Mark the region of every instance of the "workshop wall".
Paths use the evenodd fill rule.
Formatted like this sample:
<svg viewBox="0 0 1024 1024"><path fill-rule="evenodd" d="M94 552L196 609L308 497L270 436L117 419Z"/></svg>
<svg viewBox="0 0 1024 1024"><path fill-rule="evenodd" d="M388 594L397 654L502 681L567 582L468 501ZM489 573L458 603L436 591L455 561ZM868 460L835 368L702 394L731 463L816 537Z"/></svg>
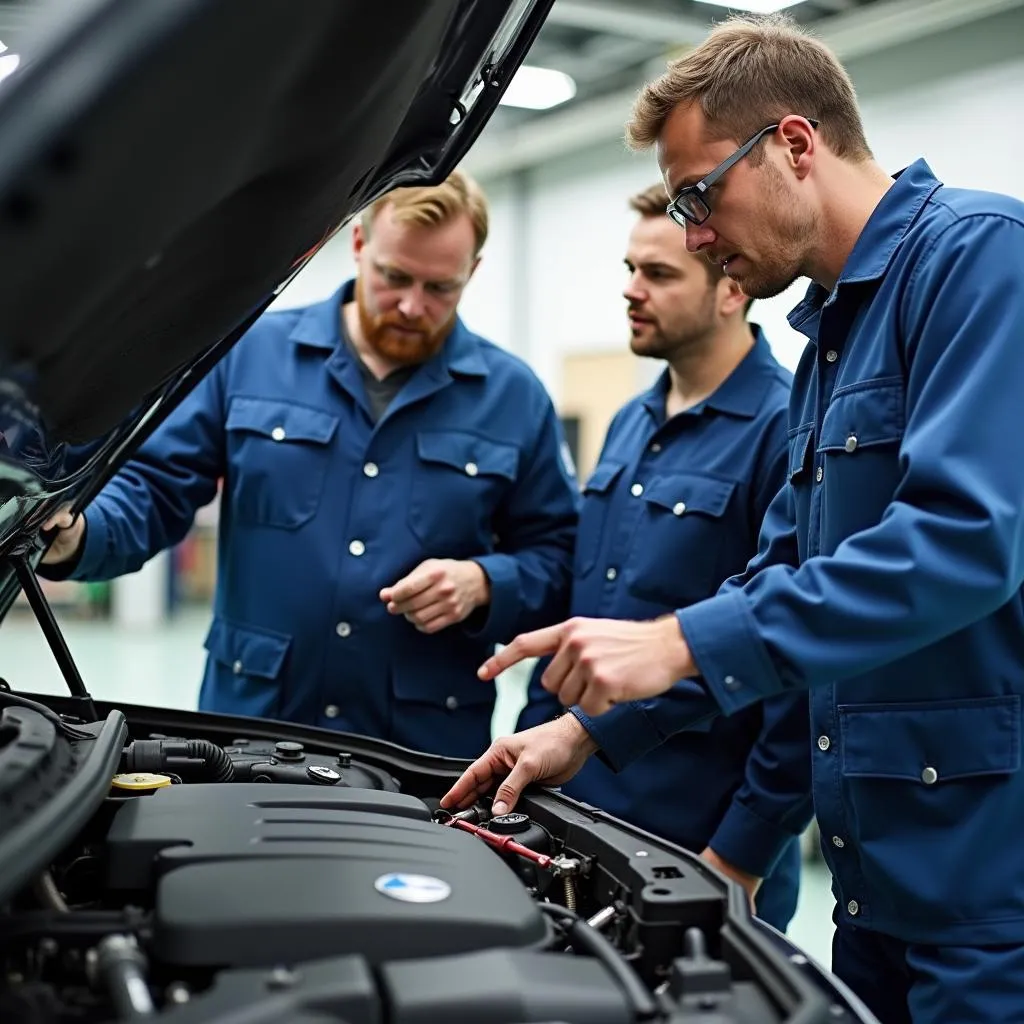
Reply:
<svg viewBox="0 0 1024 1024"><path fill-rule="evenodd" d="M1014 15L875 55L850 65L863 109L869 141L883 166L896 171L922 155L941 179L960 186L986 188L1024 197L1024 143L1019 112L1024 106L1024 63L1017 40L1024 38L1024 10ZM621 260L633 216L625 205L628 195L658 178L653 154L633 155L614 139L602 147L550 163L528 173L525 251L527 331L514 339L514 347L529 360L556 397L560 395L565 356L575 351L625 347L627 336L621 289L625 279ZM750 317L764 326L782 363L795 367L805 340L786 323L786 314L806 290L802 280L777 299L755 303Z"/></svg>

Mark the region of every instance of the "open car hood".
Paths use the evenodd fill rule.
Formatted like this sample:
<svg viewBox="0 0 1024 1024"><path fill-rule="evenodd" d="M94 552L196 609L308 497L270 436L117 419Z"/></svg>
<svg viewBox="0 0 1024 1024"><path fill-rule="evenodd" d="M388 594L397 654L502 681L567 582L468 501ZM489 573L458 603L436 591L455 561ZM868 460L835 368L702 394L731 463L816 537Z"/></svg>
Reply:
<svg viewBox="0 0 1024 1024"><path fill-rule="evenodd" d="M37 40L30 60L0 85L0 418L0 618L20 590L13 562L32 568L46 547L40 526L62 505L81 508L339 227L380 194L396 186L442 181L469 149L536 36L553 0L390 0L382 6L359 0L87 0Z"/></svg>

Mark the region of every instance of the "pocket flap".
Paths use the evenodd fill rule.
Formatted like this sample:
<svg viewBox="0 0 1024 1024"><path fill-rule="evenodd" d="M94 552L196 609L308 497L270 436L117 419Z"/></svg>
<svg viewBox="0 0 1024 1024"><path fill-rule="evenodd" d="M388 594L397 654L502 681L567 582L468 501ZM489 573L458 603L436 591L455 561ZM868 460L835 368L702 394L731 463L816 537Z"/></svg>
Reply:
<svg viewBox="0 0 1024 1024"><path fill-rule="evenodd" d="M809 456L813 434L813 424L799 428L788 440L789 456L788 477L791 481L809 467Z"/></svg>
<svg viewBox="0 0 1024 1024"><path fill-rule="evenodd" d="M870 382L834 396L823 418L820 435L820 450L854 453L861 447L898 442L904 432L905 422L903 382L899 378Z"/></svg>
<svg viewBox="0 0 1024 1024"><path fill-rule="evenodd" d="M252 628L232 625L219 618L214 618L203 645L213 658L230 667L238 674L274 679L279 675L290 644L290 637Z"/></svg>
<svg viewBox="0 0 1024 1024"><path fill-rule="evenodd" d="M494 684L481 684L474 672L439 671L425 661L417 663L404 659L397 659L392 668L392 692L397 700L442 707L452 712L465 708L493 705L496 697Z"/></svg>
<svg viewBox="0 0 1024 1024"><path fill-rule="evenodd" d="M725 512L736 485L735 481L728 481L693 473L679 473L668 476L659 476L650 481L645 487L643 495L646 500L677 515L687 515L691 513L701 513L708 516L721 517Z"/></svg>
<svg viewBox="0 0 1024 1024"><path fill-rule="evenodd" d="M301 441L325 444L331 440L338 426L338 417L324 411L275 399L236 397L231 400L226 423L226 430L245 430L265 436L275 441Z"/></svg>
<svg viewBox="0 0 1024 1024"><path fill-rule="evenodd" d="M470 475L496 476L513 481L517 476L519 460L519 449L514 445L495 441L466 432L445 431L418 432L417 439L417 451L421 460L448 466Z"/></svg>
<svg viewBox="0 0 1024 1024"><path fill-rule="evenodd" d="M623 469L625 464L616 462L607 461L600 463L594 468L583 489L584 493L604 493L608 491Z"/></svg>
<svg viewBox="0 0 1024 1024"><path fill-rule="evenodd" d="M845 776L903 779L932 784L950 779L1015 772L1021 765L1020 732L1021 698L1015 694L1001 697L907 704L839 705L842 740L842 771Z"/></svg>

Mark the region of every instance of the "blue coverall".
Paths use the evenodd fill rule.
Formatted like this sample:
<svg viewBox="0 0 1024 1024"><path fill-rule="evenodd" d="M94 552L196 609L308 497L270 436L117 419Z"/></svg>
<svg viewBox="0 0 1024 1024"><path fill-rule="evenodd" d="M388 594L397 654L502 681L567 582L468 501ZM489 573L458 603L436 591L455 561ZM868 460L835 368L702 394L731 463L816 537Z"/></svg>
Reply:
<svg viewBox="0 0 1024 1024"><path fill-rule="evenodd" d="M651 389L628 403L614 416L596 466L585 485L577 537L571 611L574 616L648 620L712 595L724 579L742 571L755 552L763 515L787 477L786 419L792 376L777 363L761 330L752 324L756 343L734 371L709 398L666 421L666 402L670 381L667 368ZM758 915L784 932L796 908L801 862L798 835L811 815L807 699L802 692L755 704L732 716L707 720L700 728L680 733L617 773L593 757L562 791L699 853L710 843L719 856L764 880L757 894ZM547 659L535 669L519 729L536 725L562 711L558 701L539 684Z"/></svg>
<svg viewBox="0 0 1024 1024"><path fill-rule="evenodd" d="M277 718L387 739L413 749L461 757L478 756L488 745L496 689L479 681L475 671L499 642L566 617L579 495L550 396L526 364L457 323L439 353L412 374L378 421L373 418L355 353L340 341L340 306L354 294L350 281L330 299L301 309L263 315L86 509L86 542L72 577L103 580L136 570L151 556L183 539L198 508L212 501L222 478L214 617L205 643L209 654L199 702L200 710ZM387 610L377 594L431 557L477 560L491 581L491 603L460 624L429 636Z"/></svg>
<svg viewBox="0 0 1024 1024"><path fill-rule="evenodd" d="M885 1023L982 1024L1024 1020L1024 774L1020 769L1024 660L1024 203L1002 195L945 187L922 160L903 171L872 214L831 293L814 284L789 319L810 340L795 376L790 412L788 484L768 510L756 562L713 597L676 612L701 678L681 681L665 695L585 720L610 762L621 766L708 713L733 714L766 696L810 690L814 805L837 901L833 967Z"/></svg>

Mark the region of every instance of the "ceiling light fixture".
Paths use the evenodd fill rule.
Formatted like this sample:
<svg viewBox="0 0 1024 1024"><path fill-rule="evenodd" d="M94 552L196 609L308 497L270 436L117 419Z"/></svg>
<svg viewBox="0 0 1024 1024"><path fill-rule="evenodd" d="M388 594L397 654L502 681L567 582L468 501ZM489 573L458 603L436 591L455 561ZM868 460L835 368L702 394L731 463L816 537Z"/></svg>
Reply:
<svg viewBox="0 0 1024 1024"><path fill-rule="evenodd" d="M0 40L0 55L0 83L16 70L20 63L20 55L7 53L8 47Z"/></svg>
<svg viewBox="0 0 1024 1024"><path fill-rule="evenodd" d="M576 83L569 75L557 70L527 65L522 65L515 74L500 101L504 105L536 110L548 109L571 100L576 95Z"/></svg>
<svg viewBox="0 0 1024 1024"><path fill-rule="evenodd" d="M697 2L759 14L770 14L794 6L803 0L697 0Z"/></svg>

